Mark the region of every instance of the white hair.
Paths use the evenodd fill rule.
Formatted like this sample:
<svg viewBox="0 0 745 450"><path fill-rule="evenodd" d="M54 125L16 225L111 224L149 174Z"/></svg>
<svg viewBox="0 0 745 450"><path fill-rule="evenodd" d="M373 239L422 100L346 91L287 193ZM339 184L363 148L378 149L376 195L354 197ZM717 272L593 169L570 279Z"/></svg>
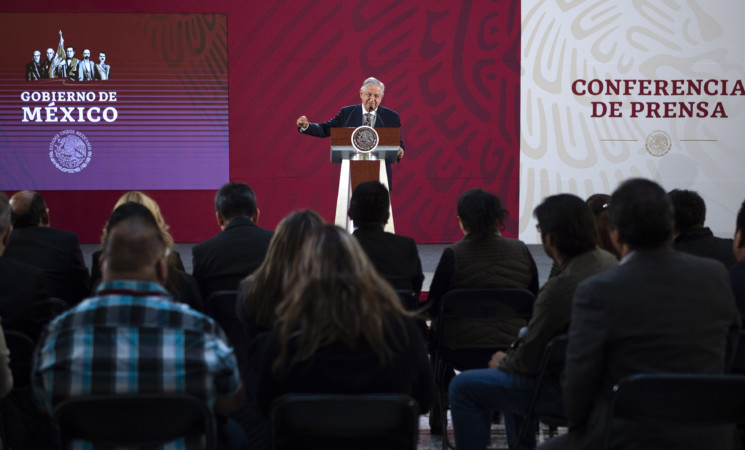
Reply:
<svg viewBox="0 0 745 450"><path fill-rule="evenodd" d="M363 83L360 89L360 91L364 90L365 87L370 86L379 86L381 89L381 94L383 94L385 89L385 87L383 83L377 79L373 77L368 77Z"/></svg>

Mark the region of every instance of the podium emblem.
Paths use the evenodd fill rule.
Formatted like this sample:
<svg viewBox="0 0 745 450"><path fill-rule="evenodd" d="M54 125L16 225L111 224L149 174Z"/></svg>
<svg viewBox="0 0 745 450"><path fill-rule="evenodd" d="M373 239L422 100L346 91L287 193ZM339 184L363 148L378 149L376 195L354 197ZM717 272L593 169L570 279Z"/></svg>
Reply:
<svg viewBox="0 0 745 450"><path fill-rule="evenodd" d="M362 153L370 153L378 146L379 138L377 131L373 128L369 126L360 126L353 131L351 137L351 143L355 150Z"/></svg>

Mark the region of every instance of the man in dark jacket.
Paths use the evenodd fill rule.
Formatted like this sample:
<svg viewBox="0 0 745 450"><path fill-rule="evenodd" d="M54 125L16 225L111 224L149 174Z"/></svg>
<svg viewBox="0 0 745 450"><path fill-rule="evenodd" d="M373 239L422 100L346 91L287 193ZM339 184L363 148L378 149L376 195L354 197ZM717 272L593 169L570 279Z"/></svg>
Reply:
<svg viewBox="0 0 745 450"><path fill-rule="evenodd" d="M718 260L728 267L736 262L732 251L732 239L727 239L715 237L710 229L704 226L706 215L706 204L699 194L693 191L676 189L667 193L674 208L674 225L675 235L673 243L673 249L698 256L712 258Z"/></svg>

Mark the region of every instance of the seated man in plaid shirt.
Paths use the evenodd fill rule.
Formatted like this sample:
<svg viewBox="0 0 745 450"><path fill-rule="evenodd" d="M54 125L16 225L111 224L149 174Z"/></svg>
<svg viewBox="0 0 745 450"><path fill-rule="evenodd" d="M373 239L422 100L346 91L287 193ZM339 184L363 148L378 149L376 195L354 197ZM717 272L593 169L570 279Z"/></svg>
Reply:
<svg viewBox="0 0 745 450"><path fill-rule="evenodd" d="M102 260L102 282L95 295L50 322L36 349L33 384L36 399L50 415L56 405L72 396L106 395L135 392L142 393L185 392L205 400L218 415L225 415L239 407L243 400L243 391L235 356L223 332L213 320L181 303L174 302L163 287L167 272L166 247L153 215L143 206L130 203L118 207L109 221L119 220L112 226L104 245ZM204 443L182 439L174 448L201 448ZM129 372L121 370L124 366L131 368Z"/></svg>

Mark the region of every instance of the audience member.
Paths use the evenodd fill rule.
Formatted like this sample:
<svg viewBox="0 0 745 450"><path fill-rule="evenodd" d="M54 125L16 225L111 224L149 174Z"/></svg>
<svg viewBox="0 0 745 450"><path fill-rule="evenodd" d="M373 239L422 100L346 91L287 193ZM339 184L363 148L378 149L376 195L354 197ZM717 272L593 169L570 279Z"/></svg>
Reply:
<svg viewBox="0 0 745 450"><path fill-rule="evenodd" d="M503 412L509 449L516 449L518 433L524 421L520 414L526 411L535 387L541 357L548 341L566 331L569 325L572 306L572 296L578 283L599 272L616 265L617 261L613 255L597 247L597 235L592 213L581 198L568 194L561 194L549 197L533 211L539 224L541 239L545 251L560 267L560 273L546 282L536 298L533 314L523 337L514 343L509 353L497 352L493 357L489 368L464 371L453 379L450 386L450 398L457 448L462 449L484 449L489 445L491 420L494 411ZM545 380L537 407L542 411L563 414L558 378ZM534 425L530 424L530 440L527 444L529 448L535 448Z"/></svg>
<svg viewBox="0 0 745 450"><path fill-rule="evenodd" d="M732 240L715 237L710 229L704 226L706 215L706 204L699 194L693 191L675 189L667 193L674 209L674 234L673 249L698 256L712 258L721 262L728 268L736 262L732 251Z"/></svg>
<svg viewBox="0 0 745 450"><path fill-rule="evenodd" d="M0 317L2 317L2 327L7 330L13 330L21 332L27 335L36 342L40 331L40 324L35 320L34 305L44 301L48 298L46 287L46 277L42 270L30 265L19 262L3 256L13 231L11 223L11 209L7 198L4 193L0 193L0 275Z"/></svg>
<svg viewBox="0 0 745 450"><path fill-rule="evenodd" d="M174 240L168 230L169 226L167 225L155 200L140 191L129 191L120 197L115 205L114 210L127 203L135 203L145 206L152 214L156 220L167 249L168 275L165 287L169 292L174 300L187 304L198 311L205 312L205 307L195 280L191 275L185 273L184 266L179 253L174 250ZM100 262L102 251L100 250L93 253L91 271L92 284L94 292L100 281L101 277ZM104 227L102 232L101 243L105 242L108 231L113 227L112 218L120 220L127 214L119 214L115 216L113 212L111 216Z"/></svg>
<svg viewBox="0 0 745 450"><path fill-rule="evenodd" d="M424 278L422 267L415 241L411 238L393 234L384 231L384 227L389 219L390 200L388 191L384 185L377 181L370 181L359 184L354 190L351 199L348 214L353 221L355 229L353 233L370 260L380 275L392 285L396 290L413 292L418 300Z"/></svg>
<svg viewBox="0 0 745 450"><path fill-rule="evenodd" d="M733 290L738 309L740 313L741 319L745 314L745 200L741 206L736 219L736 229L733 242L733 253L737 263L731 266L729 270ZM745 348L740 350L745 354Z"/></svg>
<svg viewBox="0 0 745 450"><path fill-rule="evenodd" d="M717 262L672 250L673 208L663 189L654 182L643 179L632 179L623 183L612 195L610 203L611 236L622 255L622 264L594 276L579 285L574 295L563 387L564 406L569 423L569 433L550 440L540 448L602 448L610 389L623 378L637 373L723 373L730 359L741 326L725 268ZM617 449L703 448L734 449L734 430L721 427L706 429L614 420L611 447Z"/></svg>
<svg viewBox="0 0 745 450"><path fill-rule="evenodd" d="M134 204L129 216L112 227L104 244L102 263L103 281L94 296L53 320L47 328L45 336L36 350L33 386L38 403L50 414L59 403L73 396L106 395L135 392L141 393L186 392L204 400L217 414L224 415L236 409L243 401L243 390L233 350L228 346L223 332L213 320L183 304L173 301L163 286L167 276L166 247L161 231L151 213L144 206ZM179 444L198 448L199 444L181 439Z"/></svg>
<svg viewBox="0 0 745 450"><path fill-rule="evenodd" d="M610 195L600 193L591 195L585 202L593 214L595 219L595 224L597 232L598 247L611 253L620 261L620 253L613 243L610 236L609 215L608 211Z"/></svg>
<svg viewBox="0 0 745 450"><path fill-rule="evenodd" d="M73 233L50 227L49 211L41 195L32 191L19 191L11 197L10 202L14 229L4 254L5 257L34 266L43 270L46 274L47 288L49 296L59 298L71 305L76 304L90 292L90 278L84 262L77 235Z"/></svg>
<svg viewBox="0 0 745 450"><path fill-rule="evenodd" d="M222 231L210 239L193 247L193 275L199 286L203 298L207 302L210 293L220 290L237 290L242 279L254 272L263 263L273 232L256 226L260 214L254 192L247 184L236 182L230 182L221 187L215 198L215 206L217 221Z"/></svg>
<svg viewBox="0 0 745 450"><path fill-rule="evenodd" d="M418 403L422 414L429 410L432 400L433 383L431 370L422 338L413 320L407 317L394 291L377 273L355 239L343 230L331 224L314 228L305 242L295 263L285 301L279 305L279 325L272 330L266 343L258 386L259 404L267 413L273 400L285 393L336 393L353 394L398 392L411 395Z"/></svg>
<svg viewBox="0 0 745 450"><path fill-rule="evenodd" d="M288 281L294 262L307 235L314 228L323 224L323 220L316 212L309 210L295 212L284 218L278 225L269 245L266 257L259 268L242 282L237 307L237 315L246 328L247 339L252 339L259 333L270 331L277 322L277 306L284 300Z"/></svg>
<svg viewBox="0 0 745 450"><path fill-rule="evenodd" d="M279 223L269 245L266 257L259 268L242 282L235 313L243 325L245 351L237 354L244 386L246 386L246 400L243 407L233 417L242 424L252 443L252 448L256 450L271 447L270 428L268 418L260 411L256 399L256 391L261 353L269 331L277 324L277 306L284 300L289 278L296 258L304 241L311 230L323 224L323 220L315 211L305 210L291 213Z"/></svg>
<svg viewBox="0 0 745 450"><path fill-rule="evenodd" d="M442 296L449 290L461 288L522 288L536 294L538 290L538 279L537 268L528 248L522 241L502 237L500 231L507 213L496 196L481 189L473 189L463 194L459 199L457 209L459 224L465 236L461 241L444 250L435 272L428 296L429 312L432 317L438 316ZM454 349L460 346L502 347L507 348L516 337L520 328L526 325L525 321L516 320L508 323L500 322L475 325L471 322L453 320L447 324L454 338L446 344Z"/></svg>

